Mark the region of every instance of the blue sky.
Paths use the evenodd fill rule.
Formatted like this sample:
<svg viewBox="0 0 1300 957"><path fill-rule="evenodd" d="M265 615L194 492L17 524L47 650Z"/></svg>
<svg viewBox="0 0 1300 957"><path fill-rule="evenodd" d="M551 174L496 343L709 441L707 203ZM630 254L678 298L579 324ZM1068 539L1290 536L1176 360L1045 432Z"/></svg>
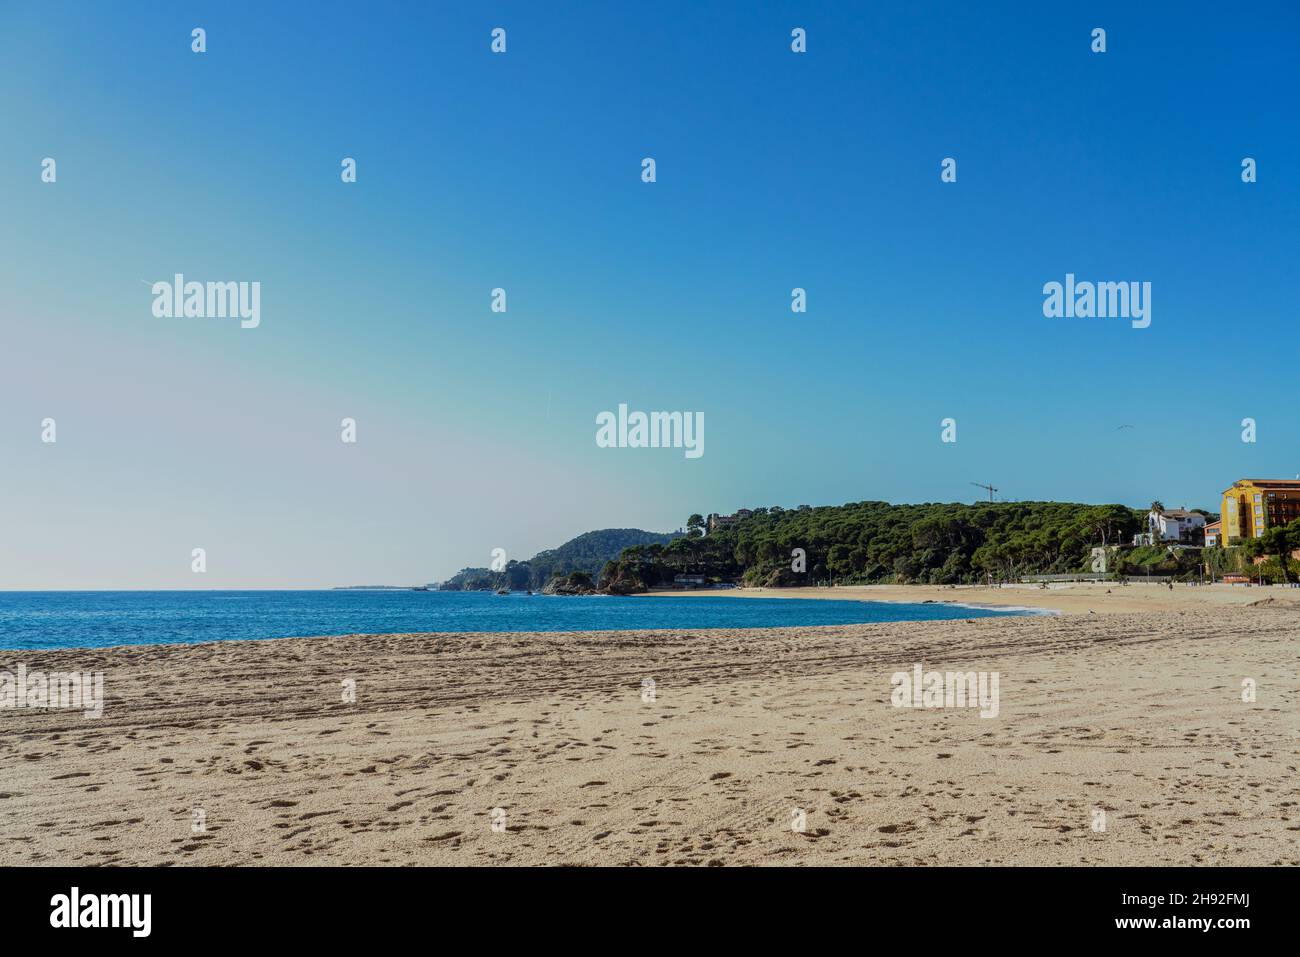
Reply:
<svg viewBox="0 0 1300 957"><path fill-rule="evenodd" d="M689 514L744 506L973 500L990 480L1003 497L1210 507L1233 479L1300 475L1296 388L1300 18L1293 4L1256 3L1247 14L1206 4L563 4L240 4L9 5L0 15L0 335L1 587L272 587L428 581L486 561L495 546L519 559L595 527L678 528ZM244 331L232 320L154 318L148 280L260 281L262 326ZM704 412L706 452L596 448L594 416L618 407ZM1152 283L1152 323L1043 317L1041 286L1065 277ZM191 547L208 549L208 574L190 573ZM340 182L341 157L357 158L358 183ZM339 442L342 417L358 420L357 444ZM940 443L940 419L957 418L958 442ZM508 313L489 311L491 288L507 289ZM490 30L507 29L508 53L490 53ZM808 313L790 313L794 286L808 289ZM790 52L791 28L807 29L808 53ZM942 158L958 160L958 182L940 183ZM57 419L58 443L40 442L42 418ZM45 156L58 160L58 183L39 181ZM190 52L194 26L207 29L208 53ZM1240 182L1245 156L1258 160L1258 183ZM1107 29L1107 53L1090 52L1092 28ZM1257 419L1258 442L1242 443L1240 420ZM644 156L657 159L657 183L640 182Z"/></svg>

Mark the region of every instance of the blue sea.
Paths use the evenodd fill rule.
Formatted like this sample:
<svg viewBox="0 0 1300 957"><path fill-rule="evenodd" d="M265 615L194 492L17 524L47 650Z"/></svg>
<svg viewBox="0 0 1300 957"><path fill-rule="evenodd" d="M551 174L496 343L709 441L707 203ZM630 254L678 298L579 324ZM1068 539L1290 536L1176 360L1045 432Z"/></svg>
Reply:
<svg viewBox="0 0 1300 957"><path fill-rule="evenodd" d="M739 598L723 596L667 597L557 596L400 590L316 590L308 591L182 591L0 592L0 649L98 648L119 645L185 643L365 633L434 632L576 631L796 627L896 621L971 618L1023 613L934 603L912 604L844 600Z"/></svg>

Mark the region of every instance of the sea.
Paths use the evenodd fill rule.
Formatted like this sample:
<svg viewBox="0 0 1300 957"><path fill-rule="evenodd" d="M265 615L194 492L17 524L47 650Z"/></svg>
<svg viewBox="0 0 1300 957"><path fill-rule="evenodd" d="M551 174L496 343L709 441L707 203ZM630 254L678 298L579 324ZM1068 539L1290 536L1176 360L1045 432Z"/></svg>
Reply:
<svg viewBox="0 0 1300 957"><path fill-rule="evenodd" d="M366 633L635 631L653 629L790 628L882 622L977 618L1031 613L1027 610L998 610L948 603L906 603L821 599L746 598L707 595L659 597L500 595L489 592L342 590L0 592L0 650L37 650L210 642Z"/></svg>

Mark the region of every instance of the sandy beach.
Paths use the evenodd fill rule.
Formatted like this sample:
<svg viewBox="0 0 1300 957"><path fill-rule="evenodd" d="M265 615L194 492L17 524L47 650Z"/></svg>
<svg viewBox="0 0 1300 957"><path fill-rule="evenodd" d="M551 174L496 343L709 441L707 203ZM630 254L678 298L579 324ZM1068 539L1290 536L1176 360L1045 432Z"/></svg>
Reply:
<svg viewBox="0 0 1300 957"><path fill-rule="evenodd" d="M520 865L1013 864L1300 864L1300 675L1300 594L1292 590L1082 585L1053 589L836 588L832 597L961 601L1054 608L1063 615L748 631L353 636L33 653L0 652L0 667L104 672L106 704L98 720L73 711L0 711L0 859L7 864L516 864ZM1001 707L993 719L968 708L901 708L891 705L891 675L920 663L927 669L999 672ZM1256 701L1242 701L1243 679L1256 683ZM355 681L356 702L342 700L347 681Z"/></svg>
<svg viewBox="0 0 1300 957"><path fill-rule="evenodd" d="M721 590L668 591L649 593L655 596L695 596L723 594L740 598L809 598L903 602L948 602L978 606L1031 608L1068 614L1110 614L1178 611L1194 607L1225 608L1251 606L1269 598L1280 604L1290 603L1300 611L1300 589L1237 585L1191 586L1177 583L1172 590L1163 585L1074 582L1049 584L1012 584L990 587L978 586L876 585L795 588L744 588Z"/></svg>

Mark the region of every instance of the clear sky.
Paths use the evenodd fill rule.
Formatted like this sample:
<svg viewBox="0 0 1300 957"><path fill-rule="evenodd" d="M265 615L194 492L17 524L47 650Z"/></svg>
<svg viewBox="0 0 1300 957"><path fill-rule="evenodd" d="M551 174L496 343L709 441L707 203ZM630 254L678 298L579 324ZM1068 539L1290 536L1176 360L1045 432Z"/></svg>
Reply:
<svg viewBox="0 0 1300 957"><path fill-rule="evenodd" d="M518 559L594 527L678 528L690 512L857 501L972 501L990 481L1002 497L1218 508L1218 493L1236 478L1299 474L1300 18L1295 4L650 3L334 4L6 4L0 27L0 588L285 587L435 581L502 548ZM261 326L242 330L236 320L155 318L147 284L180 273L193 280L261 282ZM595 416L618 407L703 412L706 451L597 448ZM1043 317L1043 283L1079 279L1152 283L1152 323ZM207 549L207 574L190 572L191 548ZM489 51L492 28L507 29L507 53ZM1241 182L1242 158L1258 160L1258 183ZM341 418L357 419L357 443L340 441ZM356 158L358 182L340 181L341 158ZM1092 28L1107 29L1107 53L1090 52ZM492 288L507 289L507 313L490 312ZM942 418L957 419L957 443L940 442ZM207 29L207 53L191 52L191 28ZM808 53L790 51L792 28L806 28ZM939 181L944 157L957 159L957 183ZM794 286L807 289L808 312L791 313ZM1258 421L1258 442L1241 442L1242 418ZM642 158L656 158L657 183L641 182ZM57 160L57 183L41 182L42 158ZM44 418L57 420L57 443L40 441Z"/></svg>

